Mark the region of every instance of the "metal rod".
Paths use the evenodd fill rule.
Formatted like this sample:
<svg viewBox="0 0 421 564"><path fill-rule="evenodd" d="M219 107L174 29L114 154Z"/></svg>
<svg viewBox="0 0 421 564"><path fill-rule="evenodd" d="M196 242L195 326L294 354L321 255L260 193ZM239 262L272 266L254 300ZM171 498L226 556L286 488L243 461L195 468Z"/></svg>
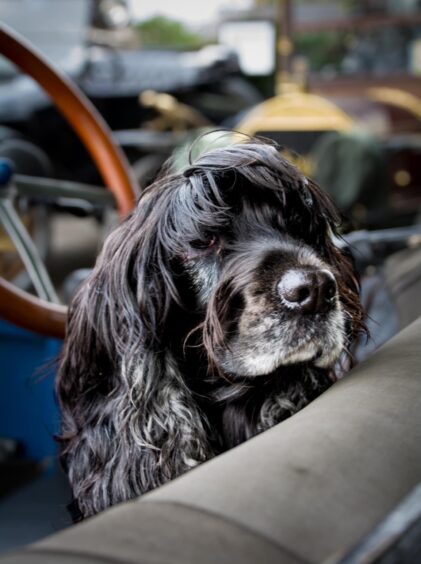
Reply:
<svg viewBox="0 0 421 564"><path fill-rule="evenodd" d="M292 6L290 0L278 0L278 38L277 42L278 76L278 80L288 80L291 72L291 60L293 52L292 25Z"/></svg>
<svg viewBox="0 0 421 564"><path fill-rule="evenodd" d="M47 271L39 254L38 250L31 239L22 222L15 210L11 201L3 196L0 200L0 220L9 236L13 242L24 264L36 291L39 297L48 301L56 303L60 303Z"/></svg>
<svg viewBox="0 0 421 564"><path fill-rule="evenodd" d="M82 199L94 203L106 205L115 205L115 199L112 193L105 188L69 181L37 177L26 175L14 174L14 184L19 195L30 197L56 199L60 197L78 199Z"/></svg>

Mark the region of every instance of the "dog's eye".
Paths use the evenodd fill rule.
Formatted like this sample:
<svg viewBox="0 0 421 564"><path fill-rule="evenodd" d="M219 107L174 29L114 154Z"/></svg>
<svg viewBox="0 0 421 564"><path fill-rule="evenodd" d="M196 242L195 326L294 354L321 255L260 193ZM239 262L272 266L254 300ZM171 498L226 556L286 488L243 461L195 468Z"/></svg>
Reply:
<svg viewBox="0 0 421 564"><path fill-rule="evenodd" d="M194 250L199 251L206 251L216 246L217 241L216 237L208 237L210 238L201 239L197 239L190 242L190 245Z"/></svg>

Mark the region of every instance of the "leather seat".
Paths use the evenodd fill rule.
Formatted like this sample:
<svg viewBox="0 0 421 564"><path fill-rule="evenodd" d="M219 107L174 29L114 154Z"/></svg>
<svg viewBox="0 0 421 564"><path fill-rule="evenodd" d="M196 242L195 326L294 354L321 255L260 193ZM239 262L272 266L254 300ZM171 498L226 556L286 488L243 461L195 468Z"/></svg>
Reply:
<svg viewBox="0 0 421 564"><path fill-rule="evenodd" d="M124 564L170 562L183 564L212 563L308 563L319 562L348 550L384 518L421 479L421 317L372 356L298 414L267 432L201 466L169 484L137 500L113 508L94 518L35 544L22 551L2 558L0 564L47 564L51 562L90 564L113 562Z"/></svg>

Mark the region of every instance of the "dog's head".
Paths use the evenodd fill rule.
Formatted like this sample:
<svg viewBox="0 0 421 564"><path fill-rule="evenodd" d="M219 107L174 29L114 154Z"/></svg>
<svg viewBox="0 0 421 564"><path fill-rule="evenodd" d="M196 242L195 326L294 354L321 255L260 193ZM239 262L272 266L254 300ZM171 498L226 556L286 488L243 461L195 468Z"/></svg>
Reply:
<svg viewBox="0 0 421 564"><path fill-rule="evenodd" d="M250 142L212 151L202 156L181 175L162 179L149 189L139 203L139 211L149 215L140 229L149 229L153 255L143 248L143 274L159 285L149 289L156 306L149 303L143 305L146 314L152 305L153 313L149 318L153 331L159 323L161 335L166 329L161 325L167 314L170 296L183 308L197 312L202 318L200 328L210 364L221 372L244 376L268 374L285 365L309 363L322 368L332 368L362 327L362 312L358 295L358 285L350 259L335 245L334 238L339 222L339 216L329 197L280 155L272 144ZM157 315L156 308L159 302L163 308Z"/></svg>
<svg viewBox="0 0 421 564"><path fill-rule="evenodd" d="M271 143L248 142L212 151L202 156L182 173L164 176L148 188L140 199L136 211L110 236L90 283L92 312L97 311L96 326L103 320L105 324L103 334L108 345L113 341L123 356L129 348L145 342L160 349L169 341L187 338L180 328L189 326L169 315L174 305L182 318L191 316L200 329L210 365L222 372L245 376L267 375L283 365L309 363L322 368L332 368L363 326L358 284L350 259L334 242L340 218L329 197L279 154Z"/></svg>

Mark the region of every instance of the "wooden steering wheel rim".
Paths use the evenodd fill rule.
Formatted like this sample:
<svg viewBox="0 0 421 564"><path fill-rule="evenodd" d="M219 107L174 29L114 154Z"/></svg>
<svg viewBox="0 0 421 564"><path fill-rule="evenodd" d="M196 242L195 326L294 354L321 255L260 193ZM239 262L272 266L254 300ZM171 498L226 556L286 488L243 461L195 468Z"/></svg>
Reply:
<svg viewBox="0 0 421 564"><path fill-rule="evenodd" d="M0 52L24 72L32 77L49 95L53 102L86 147L94 161L106 185L114 194L120 214L124 216L133 208L135 201L135 184L131 177L129 166L122 152L113 142L109 128L97 111L85 96L73 85L71 81L55 68L36 50L7 26L0 24ZM0 317L14 324L41 334L60 338L64 337L67 314L67 307L48 303L16 288L0 277Z"/></svg>

